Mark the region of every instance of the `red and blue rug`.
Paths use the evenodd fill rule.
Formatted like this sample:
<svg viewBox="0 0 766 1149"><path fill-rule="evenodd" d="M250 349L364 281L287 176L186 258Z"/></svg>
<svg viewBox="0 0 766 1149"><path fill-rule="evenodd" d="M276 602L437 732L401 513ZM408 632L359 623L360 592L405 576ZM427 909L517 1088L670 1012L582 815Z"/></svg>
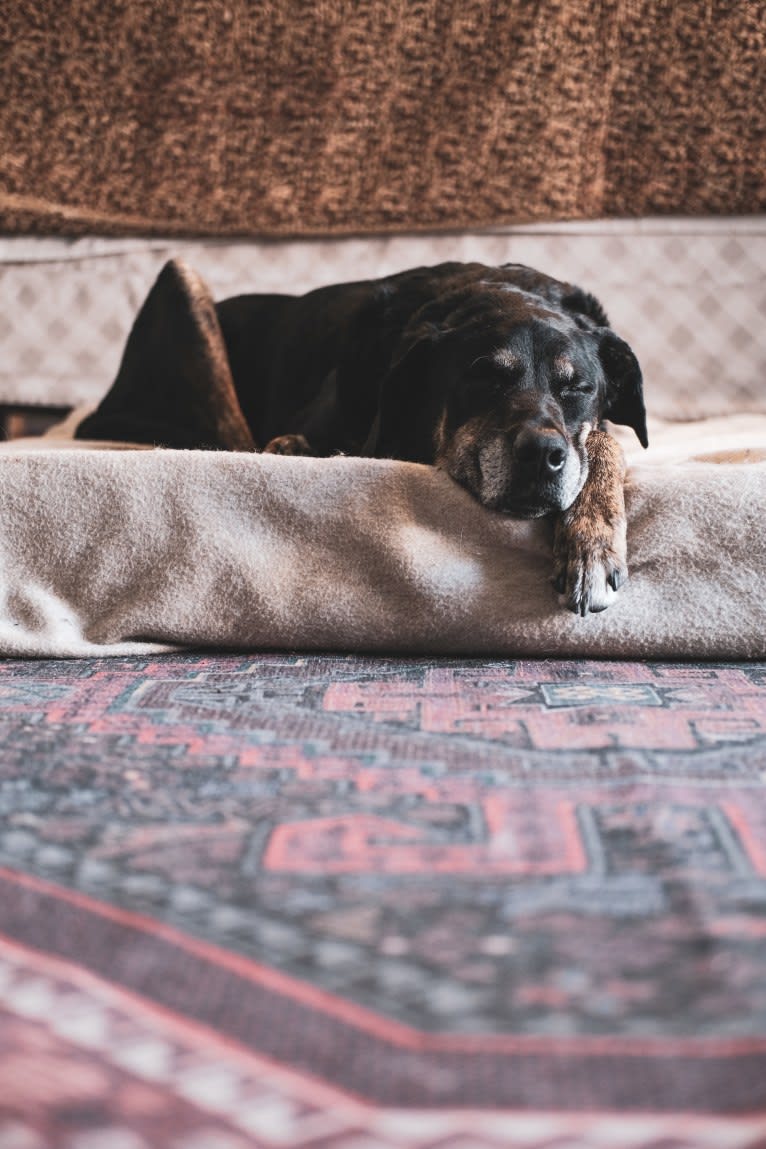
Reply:
<svg viewBox="0 0 766 1149"><path fill-rule="evenodd" d="M479 1149L766 1145L766 664L704 665L269 655L0 663L0 1146L27 1149L241 1149L260 1145L313 1149Z"/></svg>

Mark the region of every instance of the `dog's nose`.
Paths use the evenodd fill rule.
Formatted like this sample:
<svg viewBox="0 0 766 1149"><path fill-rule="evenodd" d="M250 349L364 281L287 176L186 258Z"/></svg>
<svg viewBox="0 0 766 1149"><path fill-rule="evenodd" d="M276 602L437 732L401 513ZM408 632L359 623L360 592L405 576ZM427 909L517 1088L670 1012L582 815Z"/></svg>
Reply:
<svg viewBox="0 0 766 1149"><path fill-rule="evenodd" d="M564 467L567 455L567 444L563 436L555 429L543 429L525 428L520 432L515 441L513 453L517 464L529 474L542 479L554 478Z"/></svg>

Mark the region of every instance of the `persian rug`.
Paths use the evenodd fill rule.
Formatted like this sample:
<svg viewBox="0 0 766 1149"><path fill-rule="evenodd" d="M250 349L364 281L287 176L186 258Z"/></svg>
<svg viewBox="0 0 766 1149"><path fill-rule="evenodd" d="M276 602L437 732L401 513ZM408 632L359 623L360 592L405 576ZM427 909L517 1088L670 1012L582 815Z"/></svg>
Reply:
<svg viewBox="0 0 766 1149"><path fill-rule="evenodd" d="M0 662L0 1145L5 1149L238 1149L281 1146L287 1149L685 1149L766 1145L766 662L717 664L230 654L170 656Z"/></svg>

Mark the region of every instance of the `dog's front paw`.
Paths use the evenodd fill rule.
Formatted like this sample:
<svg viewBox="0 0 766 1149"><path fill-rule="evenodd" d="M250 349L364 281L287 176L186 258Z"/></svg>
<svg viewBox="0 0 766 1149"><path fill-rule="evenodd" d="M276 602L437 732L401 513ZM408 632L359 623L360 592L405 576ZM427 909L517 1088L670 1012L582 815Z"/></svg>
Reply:
<svg viewBox="0 0 766 1149"><path fill-rule="evenodd" d="M588 473L581 491L572 505L557 517L554 540L554 585L569 609L582 616L603 611L613 602L619 588L627 579L626 519L624 493L625 462L621 449L615 440L604 431L596 430L589 435L586 445L588 457Z"/></svg>
<svg viewBox="0 0 766 1149"><path fill-rule="evenodd" d="M557 522L554 546L554 567L553 584L569 609L582 616L602 611L612 604L618 590L628 577L626 538L626 526L624 516L615 522L585 521L577 514L568 520L565 512Z"/></svg>
<svg viewBox="0 0 766 1149"><path fill-rule="evenodd" d="M263 449L263 453L269 453L294 456L299 455L312 455L313 451L304 435L298 434L287 434L271 439Z"/></svg>

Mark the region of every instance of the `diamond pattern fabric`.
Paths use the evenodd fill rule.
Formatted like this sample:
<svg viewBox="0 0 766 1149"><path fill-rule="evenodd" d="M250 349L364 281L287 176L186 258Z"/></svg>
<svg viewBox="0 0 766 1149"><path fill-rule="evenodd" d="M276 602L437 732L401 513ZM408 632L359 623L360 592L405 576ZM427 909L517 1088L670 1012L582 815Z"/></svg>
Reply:
<svg viewBox="0 0 766 1149"><path fill-rule="evenodd" d="M112 383L132 320L163 263L173 254L185 258L210 284L217 299L245 292L302 292L327 283L380 276L412 266L450 260L525 263L589 289L601 299L613 325L634 347L645 374L648 409L654 417L682 421L735 411L766 411L762 381L766 368L766 345L760 335L766 318L766 216L749 219L665 221L649 220L547 226L496 232L312 241L232 242L85 239L76 241L21 238L0 240L0 337L4 350L0 372L0 403L67 405L97 402Z"/></svg>

